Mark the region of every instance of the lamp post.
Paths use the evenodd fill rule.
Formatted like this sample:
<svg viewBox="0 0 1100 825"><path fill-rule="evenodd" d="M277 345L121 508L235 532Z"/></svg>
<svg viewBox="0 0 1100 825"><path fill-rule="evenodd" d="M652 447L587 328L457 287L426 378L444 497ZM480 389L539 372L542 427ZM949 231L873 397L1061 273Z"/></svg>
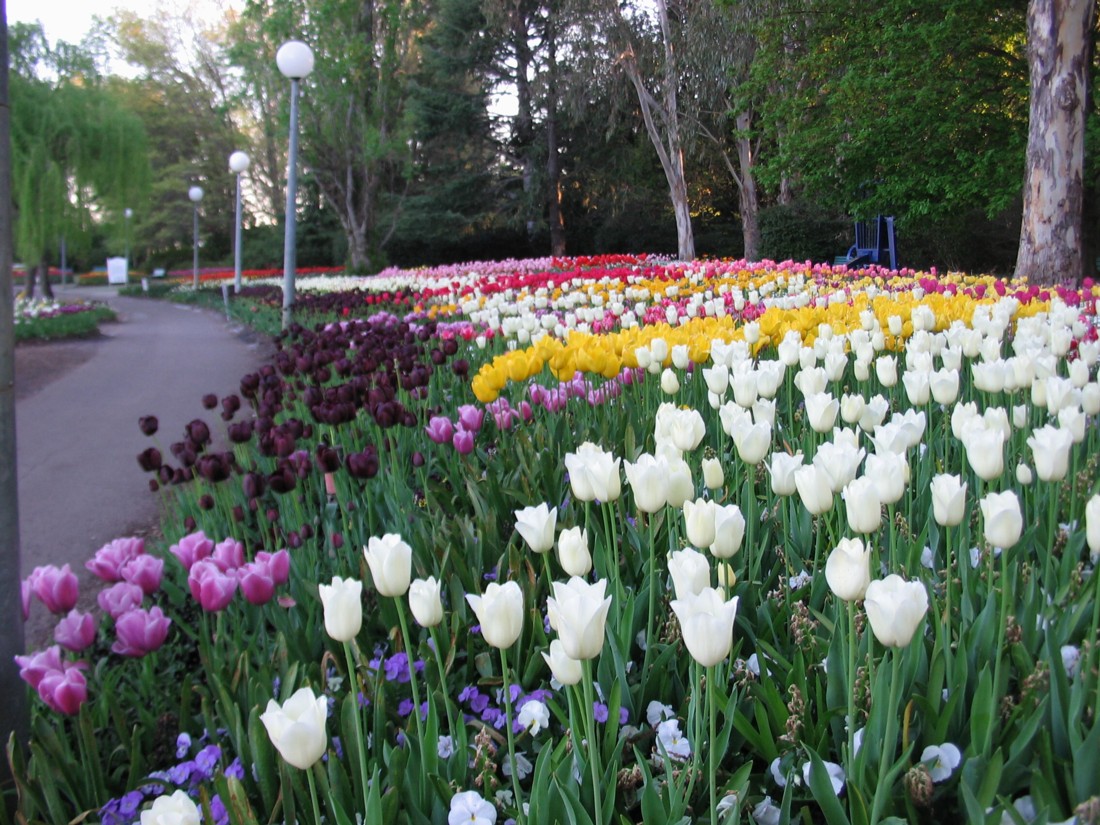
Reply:
<svg viewBox="0 0 1100 825"><path fill-rule="evenodd" d="M193 288L197 289L199 285L199 221L198 208L204 194L202 188L198 186L192 186L188 192L188 197L194 203L193 215Z"/></svg>
<svg viewBox="0 0 1100 825"><path fill-rule="evenodd" d="M279 48L276 57L277 66L282 74L291 80L290 117L285 228L282 327L285 331L290 325L295 292L296 246L296 172L299 81L309 75L314 65L314 55L309 46L300 41L293 40L285 43Z"/></svg>
<svg viewBox="0 0 1100 825"><path fill-rule="evenodd" d="M250 164L250 157L244 151L235 151L230 156L228 161L230 170L236 174L236 197L234 255L234 293L240 293L242 282L242 214L241 195L241 174L247 170Z"/></svg>
<svg viewBox="0 0 1100 825"><path fill-rule="evenodd" d="M124 209L125 229L125 254L127 273L128 274L130 260L129 262L130 248L130 221L133 215L133 210L129 208Z"/></svg>

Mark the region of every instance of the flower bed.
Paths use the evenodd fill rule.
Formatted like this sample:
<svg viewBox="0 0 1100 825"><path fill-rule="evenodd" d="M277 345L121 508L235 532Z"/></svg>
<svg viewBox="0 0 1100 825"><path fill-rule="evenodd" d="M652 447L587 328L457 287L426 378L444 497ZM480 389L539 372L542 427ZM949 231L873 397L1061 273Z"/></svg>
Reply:
<svg viewBox="0 0 1100 825"><path fill-rule="evenodd" d="M17 297L14 307L14 335L16 341L51 340L97 335L99 323L114 320L116 316L107 306L92 302L84 302L64 304L56 300L40 299L28 299Z"/></svg>
<svg viewBox="0 0 1100 825"><path fill-rule="evenodd" d="M169 506L166 550L114 542L88 563L105 582L99 621L72 614L76 591L66 570L36 570L25 591L63 618L57 644L84 652L79 661L55 648L20 662L41 700L20 804L29 818L94 811L107 822L203 813L211 821L391 821L645 822L916 821L1086 821L1100 802L1097 557L1100 549L1096 288L1040 290L991 278L745 262L683 264L619 257L482 264L385 273L372 279L302 280L298 310L311 321L280 338L273 363L241 379L240 394L203 399L214 416L161 443L154 416L139 423L154 441L137 459ZM213 429L223 427L230 450L211 450Z"/></svg>

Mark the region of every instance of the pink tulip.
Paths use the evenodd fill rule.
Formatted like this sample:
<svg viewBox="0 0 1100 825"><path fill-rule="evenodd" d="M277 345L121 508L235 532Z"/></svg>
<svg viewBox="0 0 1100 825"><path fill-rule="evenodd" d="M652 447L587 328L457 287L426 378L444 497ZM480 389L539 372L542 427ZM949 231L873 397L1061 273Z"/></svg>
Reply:
<svg viewBox="0 0 1100 825"><path fill-rule="evenodd" d="M151 595L159 589L163 574L164 560L151 555L143 554L135 557L126 563L121 569L122 578L127 582L138 585L145 595Z"/></svg>
<svg viewBox="0 0 1100 825"><path fill-rule="evenodd" d="M453 436L452 442L457 452L464 455L468 454L474 450L474 434L472 431L459 427L455 432Z"/></svg>
<svg viewBox="0 0 1100 825"><path fill-rule="evenodd" d="M44 650L35 652L26 656L18 655L14 657L16 663L20 668L19 676L33 688L37 689L39 684L47 673L62 669L62 661L59 645L54 645Z"/></svg>
<svg viewBox="0 0 1100 825"><path fill-rule="evenodd" d="M211 557L222 572L238 568L244 563L244 548L242 543L230 537L223 540L214 547Z"/></svg>
<svg viewBox="0 0 1100 825"><path fill-rule="evenodd" d="M59 568L54 565L42 566L35 569L30 578L30 585L33 592L43 603L52 614L65 614L76 605L79 595L79 584L75 574L71 570L70 565L66 564Z"/></svg>
<svg viewBox="0 0 1100 825"><path fill-rule="evenodd" d="M213 560L208 559L197 562L189 574L188 583L192 594L206 612L216 612L225 608L232 600L238 585L238 580L235 571L222 572Z"/></svg>
<svg viewBox="0 0 1100 825"><path fill-rule="evenodd" d="M246 600L253 605L264 605L273 597L276 585L272 575L270 566L260 561L253 561L242 566L238 571L240 589Z"/></svg>
<svg viewBox="0 0 1100 825"><path fill-rule="evenodd" d="M117 618L115 628L117 639L112 646L112 651L124 656L140 657L158 649L165 641L171 621L163 612L159 606L154 606L149 610L135 609L127 612Z"/></svg>
<svg viewBox="0 0 1100 825"><path fill-rule="evenodd" d="M75 715L87 698L87 683L78 665L70 665L61 670L53 670L46 674L37 687L39 695L52 710L68 715Z"/></svg>
<svg viewBox="0 0 1100 825"><path fill-rule="evenodd" d="M479 431L482 425L484 416L484 411L473 405L462 405L457 409L459 429L463 429L475 433Z"/></svg>
<svg viewBox="0 0 1100 825"><path fill-rule="evenodd" d="M140 586L127 582L119 582L99 592L97 601L101 609L116 620L124 613L141 605L144 597L144 592Z"/></svg>
<svg viewBox="0 0 1100 825"><path fill-rule="evenodd" d="M85 563L85 567L100 579L109 583L113 583L122 580L122 569L126 563L139 556L144 555L144 540L136 537L129 538L118 538L100 548L91 559Z"/></svg>
<svg viewBox="0 0 1100 825"><path fill-rule="evenodd" d="M267 565L276 586L280 586L288 581L289 575L290 556L286 549L282 549L273 554L264 551L260 551L256 553L255 561Z"/></svg>
<svg viewBox="0 0 1100 825"><path fill-rule="evenodd" d="M432 416L425 430L431 440L437 444L445 444L450 442L453 436L454 428L451 422L448 418L441 416Z"/></svg>
<svg viewBox="0 0 1100 825"><path fill-rule="evenodd" d="M31 587L31 583L29 579L24 579L21 583L21 592L22 614L25 622L29 617L30 609Z"/></svg>
<svg viewBox="0 0 1100 825"><path fill-rule="evenodd" d="M98 624L94 616L90 613L82 613L73 609L68 615L60 620L54 629L54 639L59 645L73 652L79 652L85 649L94 642L97 634Z"/></svg>
<svg viewBox="0 0 1100 825"><path fill-rule="evenodd" d="M210 556L214 547L213 541L207 538L201 530L182 537L177 544L170 547L170 551L183 565L186 570L190 571L196 562Z"/></svg>

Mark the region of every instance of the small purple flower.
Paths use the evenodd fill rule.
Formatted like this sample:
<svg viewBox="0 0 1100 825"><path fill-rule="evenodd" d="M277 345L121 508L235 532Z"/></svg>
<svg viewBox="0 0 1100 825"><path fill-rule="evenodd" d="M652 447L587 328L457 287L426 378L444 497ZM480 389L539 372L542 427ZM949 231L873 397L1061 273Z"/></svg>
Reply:
<svg viewBox="0 0 1100 825"><path fill-rule="evenodd" d="M224 773L226 777L231 777L240 780L244 780L244 769L239 757L234 759L232 763L225 769Z"/></svg>
<svg viewBox="0 0 1100 825"><path fill-rule="evenodd" d="M131 791L123 796L119 801L119 806L118 811L120 816L124 818L132 818L137 812L144 798L140 791Z"/></svg>
<svg viewBox="0 0 1100 825"><path fill-rule="evenodd" d="M625 706L620 708L619 719L619 725L622 726L627 724L629 720L629 711Z"/></svg>
<svg viewBox="0 0 1100 825"><path fill-rule="evenodd" d="M596 701L593 705L593 714L595 721L602 723L606 723L608 716L608 709L606 705Z"/></svg>
<svg viewBox="0 0 1100 825"><path fill-rule="evenodd" d="M214 795L210 802L210 810L214 820L214 825L227 825L229 818L228 812L219 795Z"/></svg>
<svg viewBox="0 0 1100 825"><path fill-rule="evenodd" d="M408 716L411 714L413 707L413 703L411 699L408 698L401 700L398 706L398 712L399 716L404 717Z"/></svg>
<svg viewBox="0 0 1100 825"><path fill-rule="evenodd" d="M172 784L179 785L184 785L189 781L196 766L194 760L187 760L176 765L169 769L167 773L167 778Z"/></svg>
<svg viewBox="0 0 1100 825"><path fill-rule="evenodd" d="M498 569L494 566L491 570L483 574L483 580L488 581L496 581L498 578Z"/></svg>
<svg viewBox="0 0 1100 825"><path fill-rule="evenodd" d="M344 752L341 739L337 736L333 736L332 741L333 749L337 758L338 759L342 760L344 756Z"/></svg>
<svg viewBox="0 0 1100 825"><path fill-rule="evenodd" d="M481 715L481 720L487 724L489 724L498 729L502 728L506 721L506 716L502 711L497 708L486 708Z"/></svg>
<svg viewBox="0 0 1100 825"><path fill-rule="evenodd" d="M479 694L478 687L470 685L463 688L463 689L458 696L458 702L463 703L475 697Z"/></svg>
<svg viewBox="0 0 1100 825"><path fill-rule="evenodd" d="M195 757L195 763L197 767L203 774L206 779L212 778L214 769L221 757L221 748L216 745L209 745L201 750Z"/></svg>
<svg viewBox="0 0 1100 825"><path fill-rule="evenodd" d="M176 759L182 759L189 754L192 743L190 734L183 732L177 737L176 750Z"/></svg>
<svg viewBox="0 0 1100 825"><path fill-rule="evenodd" d="M469 704L472 711L479 714L484 712L488 706L490 699L488 695L480 694L471 699Z"/></svg>

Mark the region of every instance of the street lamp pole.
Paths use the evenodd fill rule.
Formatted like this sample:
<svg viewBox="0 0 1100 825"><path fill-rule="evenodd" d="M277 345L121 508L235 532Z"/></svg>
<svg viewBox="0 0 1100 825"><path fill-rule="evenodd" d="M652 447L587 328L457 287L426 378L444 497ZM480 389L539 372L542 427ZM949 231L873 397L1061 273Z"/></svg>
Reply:
<svg viewBox="0 0 1100 825"><path fill-rule="evenodd" d="M198 208L204 194L202 188L197 186L193 186L189 189L188 196L194 205L193 212L193 288L197 290L199 285L199 219Z"/></svg>
<svg viewBox="0 0 1100 825"><path fill-rule="evenodd" d="M239 293L242 285L242 213L241 190L241 174L248 169L250 162L249 156L244 151L236 151L229 156L229 169L236 174L236 200L235 223L234 258L234 294Z"/></svg>
<svg viewBox="0 0 1100 825"><path fill-rule="evenodd" d="M124 209L125 227L125 254L127 273L128 273L130 265L130 221L133 215L133 210L129 208Z"/></svg>
<svg viewBox="0 0 1100 825"><path fill-rule="evenodd" d="M290 119L285 227L282 326L284 330L290 326L295 293L296 246L296 174L298 139L298 109L299 81L309 75L314 65L313 51L304 42L291 40L283 44L277 52L276 60L279 71L291 81Z"/></svg>

